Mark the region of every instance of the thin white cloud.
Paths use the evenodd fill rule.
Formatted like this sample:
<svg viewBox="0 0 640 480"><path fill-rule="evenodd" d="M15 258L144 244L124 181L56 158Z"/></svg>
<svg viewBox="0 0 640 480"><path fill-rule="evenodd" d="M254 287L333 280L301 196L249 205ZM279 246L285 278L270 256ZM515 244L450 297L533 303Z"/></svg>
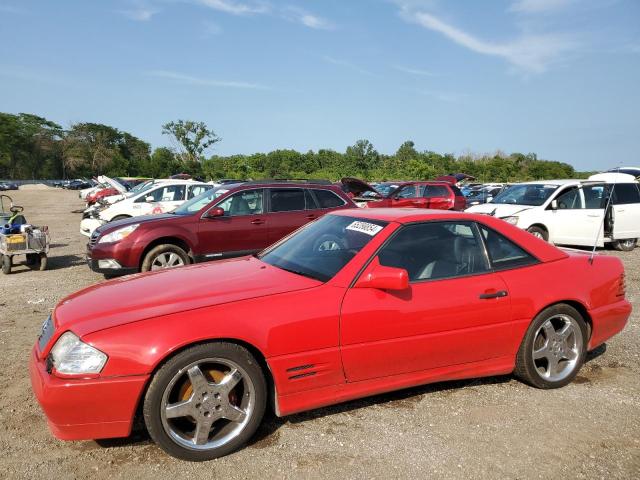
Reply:
<svg viewBox="0 0 640 480"><path fill-rule="evenodd" d="M399 71L413 75L422 76L427 76L429 77L436 76L436 74L432 72L426 70L408 67L397 65L395 65L394 68Z"/></svg>
<svg viewBox="0 0 640 480"><path fill-rule="evenodd" d="M566 35L545 33L541 34L523 33L516 39L506 42L494 42L483 40L444 21L434 15L421 10L415 10L401 6L401 15L405 20L441 34L459 45L477 53L485 55L500 57L519 69L531 73L541 73L547 70L548 66L559 59L562 55L578 47L577 42L572 38Z"/></svg>
<svg viewBox="0 0 640 480"><path fill-rule="evenodd" d="M509 10L513 12L528 14L533 14L548 13L564 9L576 0L516 0L510 5Z"/></svg>
<svg viewBox="0 0 640 480"><path fill-rule="evenodd" d="M322 59L326 62L335 65L347 68L362 74L371 76L375 76L375 74L368 70L362 68L348 61L337 59L333 57L329 56L323 56Z"/></svg>
<svg viewBox="0 0 640 480"><path fill-rule="evenodd" d="M269 4L262 1L250 3L247 3L234 0L195 0L195 2L202 5L210 8L216 10L235 15L247 15L268 13L271 9Z"/></svg>
<svg viewBox="0 0 640 480"><path fill-rule="evenodd" d="M133 10L120 10L119 12L131 20L138 21L149 21L158 11L153 9L140 8Z"/></svg>
<svg viewBox="0 0 640 480"><path fill-rule="evenodd" d="M0 12L6 13L17 14L23 14L28 12L25 9L11 5L6 5L2 4L4 5L0 5Z"/></svg>
<svg viewBox="0 0 640 480"><path fill-rule="evenodd" d="M309 28L323 30L330 30L334 28L333 24L327 20L298 7L290 6L282 9L282 17L290 21L299 23Z"/></svg>
<svg viewBox="0 0 640 480"><path fill-rule="evenodd" d="M172 80L184 84L195 86L222 88L257 89L255 90L267 90L268 87L258 84L240 81L225 81L201 78L176 72L163 70L156 70L147 72L150 76Z"/></svg>

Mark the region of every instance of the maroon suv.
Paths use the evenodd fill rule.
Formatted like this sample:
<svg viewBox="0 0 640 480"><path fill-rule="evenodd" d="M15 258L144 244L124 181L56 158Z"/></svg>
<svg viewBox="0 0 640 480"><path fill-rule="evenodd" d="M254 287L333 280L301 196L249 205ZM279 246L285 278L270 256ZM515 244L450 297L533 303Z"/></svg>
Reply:
<svg viewBox="0 0 640 480"><path fill-rule="evenodd" d="M262 181L226 184L208 191L186 202L169 214L136 217L106 224L95 230L87 247L87 262L92 270L108 275L122 274L161 269L191 263L239 256L256 253L308 222L322 216L332 210L357 207L339 187L326 182L303 182Z"/></svg>

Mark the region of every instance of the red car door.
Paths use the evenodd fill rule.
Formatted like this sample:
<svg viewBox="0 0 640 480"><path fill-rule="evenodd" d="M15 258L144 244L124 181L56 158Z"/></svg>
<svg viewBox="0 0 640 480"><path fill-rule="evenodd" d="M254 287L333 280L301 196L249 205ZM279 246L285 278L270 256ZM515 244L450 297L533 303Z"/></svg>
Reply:
<svg viewBox="0 0 640 480"><path fill-rule="evenodd" d="M284 188L271 188L267 189L269 200L269 225L268 232L269 244L274 243L303 225L317 218L321 214L317 211L315 201L307 189L299 187L286 187Z"/></svg>
<svg viewBox="0 0 640 480"><path fill-rule="evenodd" d="M349 382L480 361L508 355L512 349L511 340L511 309L507 286L499 275L490 271L477 228L471 222L431 222L403 227L377 255L381 264L405 269L409 272L410 286L408 290L396 292L367 288L350 288L344 298L341 314L341 347L345 372Z"/></svg>
<svg viewBox="0 0 640 480"><path fill-rule="evenodd" d="M427 208L434 209L441 209L445 210L453 208L454 204L454 194L444 185L426 185L423 194L427 201Z"/></svg>
<svg viewBox="0 0 640 480"><path fill-rule="evenodd" d="M423 186L412 184L400 187L397 192L394 193L391 199L391 207L400 207L425 208L427 201L426 199L422 197Z"/></svg>
<svg viewBox="0 0 640 480"><path fill-rule="evenodd" d="M238 192L227 197L216 204L213 208L218 207L223 209L225 214L219 217L209 218L205 215L200 219L198 227L198 242L200 251L198 255L207 259L211 259L249 254L259 251L269 245L268 236L268 221L263 208L264 202L264 189L251 189Z"/></svg>

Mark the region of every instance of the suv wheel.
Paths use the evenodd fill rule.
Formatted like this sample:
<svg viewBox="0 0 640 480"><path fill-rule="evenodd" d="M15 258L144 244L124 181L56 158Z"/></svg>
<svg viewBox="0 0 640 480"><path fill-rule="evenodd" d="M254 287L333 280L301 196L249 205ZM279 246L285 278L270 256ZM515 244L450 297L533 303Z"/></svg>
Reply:
<svg viewBox="0 0 640 480"><path fill-rule="evenodd" d="M146 255L143 261L141 269L143 272L163 269L177 267L189 264L190 260L188 254L181 248L172 244L162 244L151 249Z"/></svg>

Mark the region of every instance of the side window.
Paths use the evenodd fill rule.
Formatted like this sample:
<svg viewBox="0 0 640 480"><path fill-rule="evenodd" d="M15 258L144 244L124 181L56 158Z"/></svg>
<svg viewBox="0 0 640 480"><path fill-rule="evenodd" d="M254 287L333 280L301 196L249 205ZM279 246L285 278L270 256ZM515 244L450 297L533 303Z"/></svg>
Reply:
<svg viewBox="0 0 640 480"><path fill-rule="evenodd" d="M225 211L225 216L232 216L255 215L263 213L263 196L262 189L255 190L250 190L242 191L232 195L215 206L221 208Z"/></svg>
<svg viewBox="0 0 640 480"><path fill-rule="evenodd" d="M492 266L494 270L502 270L538 263L536 259L514 243L502 235L484 226L479 225L480 230L488 252Z"/></svg>
<svg viewBox="0 0 640 480"><path fill-rule="evenodd" d="M558 195L555 199L558 205L558 209L582 209L583 207L579 189L578 187L571 187Z"/></svg>
<svg viewBox="0 0 640 480"><path fill-rule="evenodd" d="M604 187L603 185L587 185L582 188L584 194L585 204L585 209L600 209L605 207L605 203L606 197Z"/></svg>
<svg viewBox="0 0 640 480"><path fill-rule="evenodd" d="M155 202L159 202L162 198L164 188L160 187L145 193L138 198L135 202L136 203Z"/></svg>
<svg viewBox="0 0 640 480"><path fill-rule="evenodd" d="M196 185L194 186L189 186L188 190L188 194L187 198L188 200L212 188L212 186L202 185Z"/></svg>
<svg viewBox="0 0 640 480"><path fill-rule="evenodd" d="M431 222L406 226L401 229L379 253L379 260L382 265L400 268L407 270L410 281L433 280L483 273L489 270L484 252L482 243L477 230L471 222Z"/></svg>
<svg viewBox="0 0 640 480"><path fill-rule="evenodd" d="M335 208L344 205L345 201L333 192L329 190L319 189L314 189L313 192L319 203L319 208Z"/></svg>
<svg viewBox="0 0 640 480"><path fill-rule="evenodd" d="M273 212L298 211L305 210L306 205L304 189L299 188L291 189L277 189L273 188L269 190L270 194L270 211Z"/></svg>
<svg viewBox="0 0 640 480"><path fill-rule="evenodd" d="M314 210L318 208L317 204L311 193L308 189L304 189L305 207L305 209L310 210Z"/></svg>
<svg viewBox="0 0 640 480"><path fill-rule="evenodd" d="M416 186L414 185L407 185L409 186L401 187L399 191L394 194L394 198L395 197L402 199L409 198L414 198L418 196L418 191Z"/></svg>
<svg viewBox="0 0 640 480"><path fill-rule="evenodd" d="M426 185L423 196L426 198L443 197L448 197L449 193L446 186L440 185Z"/></svg>
<svg viewBox="0 0 640 480"><path fill-rule="evenodd" d="M617 183L613 188L613 194L612 203L615 205L629 204L636 203L640 203L640 192L637 184L629 183Z"/></svg>

